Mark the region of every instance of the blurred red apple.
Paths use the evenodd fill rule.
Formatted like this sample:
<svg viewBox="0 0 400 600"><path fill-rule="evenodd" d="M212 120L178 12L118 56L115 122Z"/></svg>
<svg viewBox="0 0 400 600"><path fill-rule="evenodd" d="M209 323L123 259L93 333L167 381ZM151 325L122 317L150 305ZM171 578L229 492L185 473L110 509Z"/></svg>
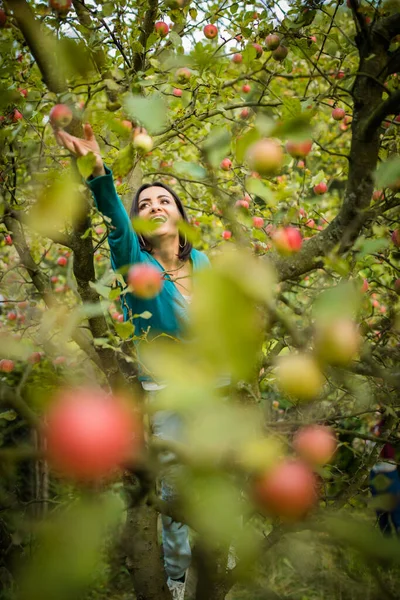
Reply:
<svg viewBox="0 0 400 600"><path fill-rule="evenodd" d="M220 168L225 171L229 171L231 169L232 165L232 161L228 158L224 158L221 162L220 164Z"/></svg>
<svg viewBox="0 0 400 600"><path fill-rule="evenodd" d="M154 27L157 34L162 38L166 37L168 35L169 31L169 27L167 23L162 21L159 21L155 23Z"/></svg>
<svg viewBox="0 0 400 600"><path fill-rule="evenodd" d="M203 32L206 38L208 39L212 39L216 38L218 34L218 30L216 26L213 24L208 24L203 28Z"/></svg>
<svg viewBox="0 0 400 600"><path fill-rule="evenodd" d="M8 373L13 371L15 367L15 362L9 359L3 359L1 360L0 361L0 372Z"/></svg>
<svg viewBox="0 0 400 600"><path fill-rule="evenodd" d="M335 107L337 108L334 108L331 114L332 118L337 121L341 121L346 115L346 113L344 109L339 107Z"/></svg>
<svg viewBox="0 0 400 600"><path fill-rule="evenodd" d="M319 359L327 363L338 366L346 366L352 362L359 350L361 343L361 337L357 325L352 319L342 317L330 320L325 322L317 323L315 337L315 351Z"/></svg>
<svg viewBox="0 0 400 600"><path fill-rule="evenodd" d="M130 268L127 277L129 285L132 286L133 294L142 299L151 299L159 294L163 286L163 273L153 265L145 263L137 263Z"/></svg>
<svg viewBox="0 0 400 600"><path fill-rule="evenodd" d="M312 140L307 140L302 142L288 141L286 144L286 149L289 154L294 158L304 158L310 153L312 146Z"/></svg>
<svg viewBox="0 0 400 600"><path fill-rule="evenodd" d="M279 47L280 43L280 37L276 34L269 34L265 39L265 44L268 50L271 51L275 50Z"/></svg>
<svg viewBox="0 0 400 600"><path fill-rule="evenodd" d="M316 195L323 195L327 190L327 184L324 182L320 182L320 183L314 186L313 190Z"/></svg>
<svg viewBox="0 0 400 600"><path fill-rule="evenodd" d="M320 394L322 390L324 382L324 378L320 369L316 361L310 354L289 354L281 357L278 361L276 374L277 378L277 384L281 391L289 396L305 402L316 399Z"/></svg>
<svg viewBox="0 0 400 600"><path fill-rule="evenodd" d="M320 425L311 425L299 429L295 435L293 441L293 447L298 454L306 461L314 465L321 466L327 463L332 459L337 447L337 442L336 437L332 429L328 427Z"/></svg>
<svg viewBox="0 0 400 600"><path fill-rule="evenodd" d="M236 63L234 64L238 64L242 63L243 58L241 53L235 53L232 59L232 62Z"/></svg>
<svg viewBox="0 0 400 600"><path fill-rule="evenodd" d="M232 232L227 230L224 230L222 233L222 235L223 239L227 240L231 238L232 236Z"/></svg>
<svg viewBox="0 0 400 600"><path fill-rule="evenodd" d="M71 123L73 116L71 109L67 105L63 104L56 104L51 110L49 115L49 119L52 126L58 128L65 128Z"/></svg>
<svg viewBox="0 0 400 600"><path fill-rule="evenodd" d="M246 153L246 157L251 169L263 175L272 175L281 167L283 160L283 154L282 149L278 142L272 139L265 138L258 141L249 147Z"/></svg>
<svg viewBox="0 0 400 600"><path fill-rule="evenodd" d="M302 237L300 232L297 228L291 227L277 229L272 235L273 242L275 247L279 254L286 256L288 256L299 251L302 245Z"/></svg>

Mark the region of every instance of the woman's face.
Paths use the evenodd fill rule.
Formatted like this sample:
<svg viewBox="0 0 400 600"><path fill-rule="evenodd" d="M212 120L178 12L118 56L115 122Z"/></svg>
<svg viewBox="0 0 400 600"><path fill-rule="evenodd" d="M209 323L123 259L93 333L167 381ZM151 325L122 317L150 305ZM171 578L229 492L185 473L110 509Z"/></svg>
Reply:
<svg viewBox="0 0 400 600"><path fill-rule="evenodd" d="M172 195L164 188L156 186L152 186L142 191L139 196L138 203L138 211L139 217L156 222L158 226L156 230L150 233L146 233L146 237L151 238L168 235L176 235L178 232L178 222L183 218Z"/></svg>

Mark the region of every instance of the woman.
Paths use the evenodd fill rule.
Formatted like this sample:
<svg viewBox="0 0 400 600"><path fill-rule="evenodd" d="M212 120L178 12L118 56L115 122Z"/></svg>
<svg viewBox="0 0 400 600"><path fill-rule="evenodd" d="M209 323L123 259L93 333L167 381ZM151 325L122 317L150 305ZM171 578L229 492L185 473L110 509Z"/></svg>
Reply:
<svg viewBox="0 0 400 600"><path fill-rule="evenodd" d="M139 262L153 265L164 273L164 285L159 295L150 300L140 299L129 293L124 296L123 308L124 320L132 320L137 335L150 329L150 336L162 333L179 338L186 319L186 311L191 298L193 273L210 263L205 254L194 249L186 239L180 235L178 227L181 220L188 220L180 199L167 185L160 183L142 185L135 195L131 210L131 216L137 215L144 219L156 221L158 228L146 237L135 234L128 214L116 192L111 171L103 163L101 152L90 125L86 124L84 128L84 139L77 138L61 130L55 131L57 141L78 158L93 151L96 159L92 174L87 183L92 192L97 208L110 219L112 228L109 232L108 239L111 255L111 265L114 270ZM162 516L164 560L169 586L174 598L183 598L185 577L191 556L187 526L172 521L169 517ZM179 439L181 435L179 418L174 413L164 411L155 415L153 425L154 434L165 439ZM140 377L144 389L152 395L164 386L153 380L149 373L141 373ZM166 481L162 481L162 494L163 498L170 498L175 492ZM145 311L152 313L148 320L133 315L139 315Z"/></svg>

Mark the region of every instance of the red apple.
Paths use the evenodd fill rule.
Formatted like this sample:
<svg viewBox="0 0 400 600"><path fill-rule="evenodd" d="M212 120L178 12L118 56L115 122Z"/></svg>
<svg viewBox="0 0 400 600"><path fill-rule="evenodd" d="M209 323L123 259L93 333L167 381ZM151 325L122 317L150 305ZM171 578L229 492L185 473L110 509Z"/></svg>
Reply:
<svg viewBox="0 0 400 600"><path fill-rule="evenodd" d="M18 90L21 95L22 96L26 98L28 94L28 91L26 89L18 88Z"/></svg>
<svg viewBox="0 0 400 600"><path fill-rule="evenodd" d="M365 278L364 277L363 282L361 288L361 292L364 293L366 293L367 292L369 288L369 284L367 279Z"/></svg>
<svg viewBox="0 0 400 600"><path fill-rule="evenodd" d="M253 43L251 44L256 51L256 58L260 58L261 57L263 53L263 49L261 45L257 43Z"/></svg>
<svg viewBox="0 0 400 600"><path fill-rule="evenodd" d="M43 427L47 442L47 455L50 463L62 476L81 481L95 481L105 477L110 477L123 464L137 459L142 443L142 432L140 420L128 404L120 397L107 395L102 389L87 387L69 388L60 390L53 400L45 416Z"/></svg>
<svg viewBox="0 0 400 600"><path fill-rule="evenodd" d="M332 429L328 427L320 425L311 425L302 428L297 431L293 440L293 448L304 460L312 465L321 466L327 463L332 459L337 447L337 442L336 437Z"/></svg>
<svg viewBox="0 0 400 600"><path fill-rule="evenodd" d="M151 137L147 134L143 133L139 133L141 134L136 135L133 140L133 146L139 150L146 153L151 151L153 147L153 141Z"/></svg>
<svg viewBox="0 0 400 600"><path fill-rule="evenodd" d="M249 117L250 113L250 112L249 108L246 107L242 109L239 115L241 119L247 119Z"/></svg>
<svg viewBox="0 0 400 600"><path fill-rule="evenodd" d="M66 266L67 262L68 262L66 257L65 256L61 256L57 259L57 263L58 265L63 267Z"/></svg>
<svg viewBox="0 0 400 600"><path fill-rule="evenodd" d="M322 390L324 382L324 378L320 369L316 361L310 354L289 354L281 357L279 360L276 373L278 386L281 391L289 396L304 402L315 400L320 394Z"/></svg>
<svg viewBox="0 0 400 600"><path fill-rule="evenodd" d="M7 16L4 10L2 9L0 9L0 28L4 28L6 24L7 20Z"/></svg>
<svg viewBox="0 0 400 600"><path fill-rule="evenodd" d="M232 59L232 62L236 63L234 64L238 64L242 63L243 58L241 53L235 53Z"/></svg>
<svg viewBox="0 0 400 600"><path fill-rule="evenodd" d="M15 123L22 119L23 119L23 114L22 116L21 112L16 109L15 108L12 114L12 121Z"/></svg>
<svg viewBox="0 0 400 600"><path fill-rule="evenodd" d="M121 123L122 126L129 131L131 131L133 127L131 121L124 119L126 120L122 120Z"/></svg>
<svg viewBox="0 0 400 600"><path fill-rule="evenodd" d="M244 84L242 87L242 92L246 94L250 92L251 90L251 88L249 84Z"/></svg>
<svg viewBox="0 0 400 600"><path fill-rule="evenodd" d="M264 219L260 217L254 216L252 220L253 226L256 228L262 228L264 225Z"/></svg>
<svg viewBox="0 0 400 600"><path fill-rule="evenodd" d="M337 121L341 121L346 115L346 113L344 109L339 107L335 107L337 108L334 108L331 114L332 118Z"/></svg>
<svg viewBox="0 0 400 600"><path fill-rule="evenodd" d="M224 158L221 162L220 164L220 168L225 171L229 171L231 169L232 165L232 161L228 158Z"/></svg>
<svg viewBox="0 0 400 600"><path fill-rule="evenodd" d="M304 158L310 153L312 146L312 140L307 140L302 142L288 141L286 144L286 149L289 154L294 158Z"/></svg>
<svg viewBox="0 0 400 600"><path fill-rule="evenodd" d="M189 81L191 77L192 73L187 67L183 67L176 70L175 75L175 79L180 83L185 83Z"/></svg>
<svg viewBox="0 0 400 600"><path fill-rule="evenodd" d="M6 245L7 245L11 246L13 243L12 239L10 235L6 235L4 239L5 239L5 241Z"/></svg>
<svg viewBox="0 0 400 600"><path fill-rule="evenodd" d="M42 359L43 355L41 352L33 352L28 358L28 362L32 363L30 364L35 364L39 363Z"/></svg>
<svg viewBox="0 0 400 600"><path fill-rule="evenodd" d="M72 0L49 0L49 5L52 9L64 16L68 13L72 5Z"/></svg>
<svg viewBox="0 0 400 600"><path fill-rule="evenodd" d="M57 104L51 109L49 117L50 122L53 127L60 128L65 128L71 123L73 116L71 109L67 105L63 104Z"/></svg>
<svg viewBox="0 0 400 600"><path fill-rule="evenodd" d="M320 182L320 183L314 186L313 190L316 195L323 195L327 190L327 184L324 182Z"/></svg>
<svg viewBox="0 0 400 600"><path fill-rule="evenodd" d="M172 94L176 97L181 97L182 95L182 90L178 88L174 88Z"/></svg>
<svg viewBox="0 0 400 600"><path fill-rule="evenodd" d="M265 138L256 142L247 149L246 157L251 169L263 175L272 175L281 167L283 160L283 154L281 146L274 140Z"/></svg>
<svg viewBox="0 0 400 600"><path fill-rule="evenodd" d="M344 318L338 318L317 324L315 336L315 351L319 359L324 362L337 366L348 366L356 356L359 350L361 343L361 337L356 323L350 319Z"/></svg>
<svg viewBox="0 0 400 600"><path fill-rule="evenodd" d="M59 281L59 277L54 275L53 277L52 275L50 279L52 283L57 283Z"/></svg>
<svg viewBox="0 0 400 600"><path fill-rule="evenodd" d="M275 50L279 47L280 43L280 37L276 34L270 34L266 37L265 41L265 45L266 45L268 50L271 51Z"/></svg>
<svg viewBox="0 0 400 600"><path fill-rule="evenodd" d="M169 32L169 28L168 24L162 21L158 21L154 25L156 33L162 38L166 37L167 36Z"/></svg>
<svg viewBox="0 0 400 600"><path fill-rule="evenodd" d="M302 243L302 238L301 234L299 230L293 227L287 227L278 229L272 234L272 238L276 249L278 253L284 256L288 256L297 252L301 249Z"/></svg>
<svg viewBox="0 0 400 600"><path fill-rule="evenodd" d="M17 315L16 312L12 311L11 311L7 313L7 319L10 321L15 321L17 319Z"/></svg>
<svg viewBox="0 0 400 600"><path fill-rule="evenodd" d="M249 208L249 202L243 199L239 199L241 200L236 201L235 206L238 208L242 208L246 210L250 209Z"/></svg>
<svg viewBox="0 0 400 600"><path fill-rule="evenodd" d="M341 70L336 74L336 78L338 79L342 79L346 76L345 75L344 71Z"/></svg>
<svg viewBox="0 0 400 600"><path fill-rule="evenodd" d="M255 500L262 510L268 514L280 517L285 520L296 520L302 518L315 504L317 500L317 480L311 468L300 460L292 459L285 459L266 472L255 480L253 489Z"/></svg>
<svg viewBox="0 0 400 600"><path fill-rule="evenodd" d="M212 24L208 24L203 28L203 32L206 38L208 39L212 39L216 38L218 34L218 30L216 26Z"/></svg>
<svg viewBox="0 0 400 600"><path fill-rule="evenodd" d="M132 288L133 294L142 299L151 299L155 297L160 293L163 286L163 273L153 265L145 263L137 263L130 268L128 274L128 283Z"/></svg>
<svg viewBox="0 0 400 600"><path fill-rule="evenodd" d="M283 61L286 57L288 53L288 48L284 46L281 45L272 52L272 58L277 61Z"/></svg>
<svg viewBox="0 0 400 600"><path fill-rule="evenodd" d="M315 35L311 35L309 39L314 43L318 42L317 41L317 39Z"/></svg>
<svg viewBox="0 0 400 600"><path fill-rule="evenodd" d="M400 247L400 229L397 229L393 231L391 237L392 241L396 247Z"/></svg>
<svg viewBox="0 0 400 600"><path fill-rule="evenodd" d="M373 200L377 201L383 199L384 195L382 190L374 190L373 194L372 195Z"/></svg>
<svg viewBox="0 0 400 600"><path fill-rule="evenodd" d="M9 359L3 359L1 360L0 361L0 372L3 372L8 373L13 371L15 367L15 362Z"/></svg>
<svg viewBox="0 0 400 600"><path fill-rule="evenodd" d="M223 239L227 240L231 238L232 236L232 232L227 230L224 230L222 233L222 235Z"/></svg>

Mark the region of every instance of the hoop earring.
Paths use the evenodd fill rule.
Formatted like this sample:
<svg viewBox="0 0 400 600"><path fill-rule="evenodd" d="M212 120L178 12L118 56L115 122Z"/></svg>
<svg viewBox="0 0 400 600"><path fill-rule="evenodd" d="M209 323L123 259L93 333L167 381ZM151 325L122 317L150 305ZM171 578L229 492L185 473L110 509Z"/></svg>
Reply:
<svg viewBox="0 0 400 600"><path fill-rule="evenodd" d="M187 243L187 239L186 234L185 232L185 240L183 244L184 245L179 244L179 248L183 249Z"/></svg>

